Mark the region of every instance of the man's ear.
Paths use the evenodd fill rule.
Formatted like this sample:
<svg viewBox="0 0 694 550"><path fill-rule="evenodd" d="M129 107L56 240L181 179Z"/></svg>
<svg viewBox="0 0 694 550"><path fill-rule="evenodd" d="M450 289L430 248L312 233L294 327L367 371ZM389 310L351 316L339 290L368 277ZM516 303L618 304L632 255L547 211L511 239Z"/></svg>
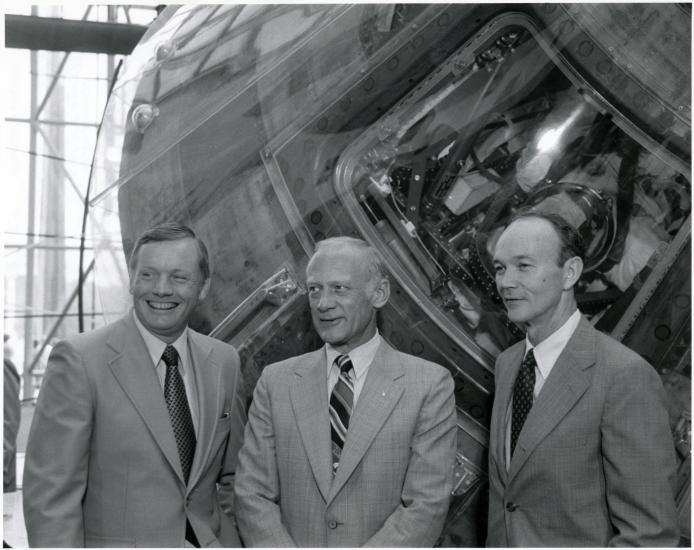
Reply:
<svg viewBox="0 0 694 550"><path fill-rule="evenodd" d="M199 295L199 300L204 300L209 292L211 284L211 278L207 278L204 282L201 288Z"/></svg>
<svg viewBox="0 0 694 550"><path fill-rule="evenodd" d="M563 277L563 290L569 290L578 282L583 270L583 262L581 258L576 256L566 260L563 267L564 276Z"/></svg>
<svg viewBox="0 0 694 550"><path fill-rule="evenodd" d="M387 302L389 298L390 294L390 283L388 279L384 277L377 282L374 288L371 301L374 308L379 309L384 306Z"/></svg>

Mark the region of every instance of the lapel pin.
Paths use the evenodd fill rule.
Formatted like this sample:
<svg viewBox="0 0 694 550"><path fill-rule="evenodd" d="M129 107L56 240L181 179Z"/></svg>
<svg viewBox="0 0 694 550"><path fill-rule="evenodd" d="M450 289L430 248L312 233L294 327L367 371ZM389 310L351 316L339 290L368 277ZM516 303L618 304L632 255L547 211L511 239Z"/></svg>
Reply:
<svg viewBox="0 0 694 550"><path fill-rule="evenodd" d="M382 396L385 397L386 395L386 393L384 392L382 392Z"/></svg>

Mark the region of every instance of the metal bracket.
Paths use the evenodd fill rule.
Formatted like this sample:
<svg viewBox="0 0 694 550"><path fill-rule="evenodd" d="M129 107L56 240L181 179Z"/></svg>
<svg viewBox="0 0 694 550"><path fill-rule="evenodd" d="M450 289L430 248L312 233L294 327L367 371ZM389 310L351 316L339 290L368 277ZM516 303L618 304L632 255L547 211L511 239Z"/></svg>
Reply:
<svg viewBox="0 0 694 550"><path fill-rule="evenodd" d="M211 331L210 336L226 341L234 339L242 339L235 345L240 346L246 339L253 339L255 333L279 316L281 312L294 302L296 298L306 293L297 282L297 278L286 265L263 283L238 306L230 313ZM264 313L267 304L275 306ZM246 333L242 337L241 333Z"/></svg>
<svg viewBox="0 0 694 550"><path fill-rule="evenodd" d="M452 491L452 496L460 496L465 494L478 485L478 483L481 479L482 475L478 468L466 458L460 454L456 452L456 462L454 466L454 487Z"/></svg>

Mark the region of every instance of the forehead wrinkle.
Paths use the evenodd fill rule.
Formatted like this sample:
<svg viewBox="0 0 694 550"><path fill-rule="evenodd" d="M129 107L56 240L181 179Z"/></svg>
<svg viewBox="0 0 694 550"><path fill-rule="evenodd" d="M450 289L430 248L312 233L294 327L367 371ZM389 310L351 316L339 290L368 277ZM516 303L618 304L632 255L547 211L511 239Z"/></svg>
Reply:
<svg viewBox="0 0 694 550"><path fill-rule="evenodd" d="M330 286L338 284L349 284L353 282L353 279L346 277L338 278L332 277L328 279L323 280L313 277L309 276L307 279L307 283L326 285Z"/></svg>
<svg viewBox="0 0 694 550"><path fill-rule="evenodd" d="M531 254L517 254L510 257L509 260L513 261L514 260L522 260L526 259L533 260L535 259L535 256Z"/></svg>

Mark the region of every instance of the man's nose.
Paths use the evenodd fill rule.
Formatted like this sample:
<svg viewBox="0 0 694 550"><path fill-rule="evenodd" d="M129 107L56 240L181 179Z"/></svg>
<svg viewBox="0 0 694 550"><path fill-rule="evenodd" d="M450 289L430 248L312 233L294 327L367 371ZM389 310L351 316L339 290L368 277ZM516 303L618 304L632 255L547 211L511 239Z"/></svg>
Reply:
<svg viewBox="0 0 694 550"><path fill-rule="evenodd" d="M502 273L496 275L496 281L498 288L512 288L516 285L516 280L512 270L507 269Z"/></svg>
<svg viewBox="0 0 694 550"><path fill-rule="evenodd" d="M153 292L158 295L170 295L173 291L171 283L170 285L169 277L164 275L159 275L156 280L154 285Z"/></svg>
<svg viewBox="0 0 694 550"><path fill-rule="evenodd" d="M330 292L325 291L320 294L317 301L316 306L319 311L324 311L329 309L334 306L334 301Z"/></svg>

